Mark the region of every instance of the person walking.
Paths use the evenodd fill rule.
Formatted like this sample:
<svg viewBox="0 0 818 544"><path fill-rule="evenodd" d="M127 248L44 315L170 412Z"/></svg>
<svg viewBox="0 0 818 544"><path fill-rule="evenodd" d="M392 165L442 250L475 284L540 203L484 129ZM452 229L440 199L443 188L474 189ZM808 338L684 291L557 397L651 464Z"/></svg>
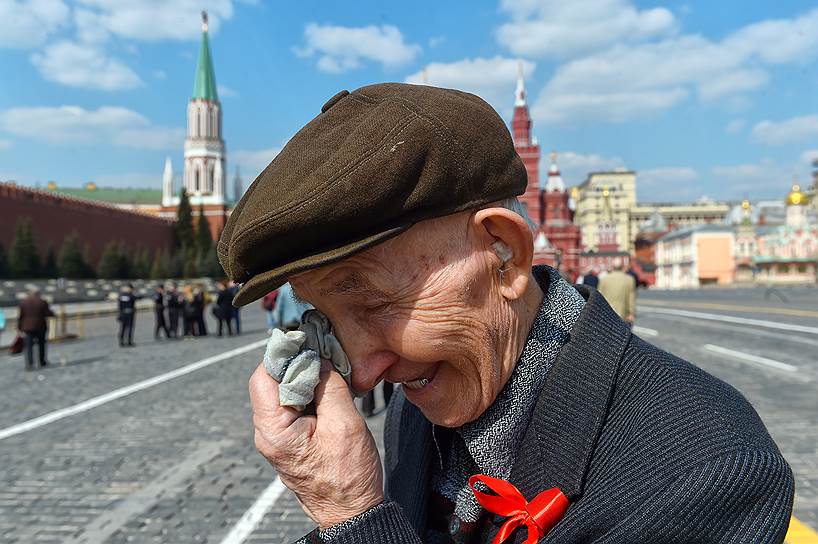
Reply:
<svg viewBox="0 0 818 544"><path fill-rule="evenodd" d="M636 283L633 277L626 272L627 265L622 258L617 257L613 261L613 270L600 279L599 284L599 290L612 308L629 326L633 326L635 319L635 301Z"/></svg>
<svg viewBox="0 0 818 544"><path fill-rule="evenodd" d="M24 334L25 368L30 371L34 369L33 354L33 343L38 343L38 360L40 368L47 366L46 354L47 332L47 318L55 316L47 301L41 298L39 289L35 287L29 290L28 296L19 303L18 318L17 330Z"/></svg>
<svg viewBox="0 0 818 544"><path fill-rule="evenodd" d="M176 284L171 282L166 290L165 298L165 302L168 312L168 329L171 338L178 338L178 329L181 305L180 294L177 290Z"/></svg>
<svg viewBox="0 0 818 544"><path fill-rule="evenodd" d="M195 326L198 336L205 336L208 334L206 325L205 314L209 301L209 296L200 284L197 284L193 291L194 295Z"/></svg>
<svg viewBox="0 0 818 544"><path fill-rule="evenodd" d="M277 324L275 320L273 311L275 307L278 294L278 288L268 293L263 297L261 305L266 314L268 330L268 334L272 334L273 330Z"/></svg>
<svg viewBox="0 0 818 544"><path fill-rule="evenodd" d="M119 336L119 346L122 347L128 346L133 348L133 333L136 310L135 303L139 297L134 294L132 284L128 283L121 290L118 300L118 311L119 309L118 319L120 323Z"/></svg>
<svg viewBox="0 0 818 544"><path fill-rule="evenodd" d="M170 338L170 333L165 318L165 292L164 288L161 284L156 286L155 291L152 297L154 303L155 321L154 336L155 340L159 340L159 332L163 331L166 338Z"/></svg>
<svg viewBox="0 0 818 544"><path fill-rule="evenodd" d="M196 326L196 304L192 286L186 284L183 289L182 305L183 317L184 337L189 338L197 335Z"/></svg>
<svg viewBox="0 0 818 544"><path fill-rule="evenodd" d="M231 307L231 317L235 323L235 331L237 335L241 333L240 308L233 306L231 301L230 309ZM232 302L232 297L236 297L235 296L239 290L239 285L232 281L230 281L227 286L228 291L230 295Z"/></svg>
<svg viewBox="0 0 818 544"><path fill-rule="evenodd" d="M302 314L308 309L313 307L309 304L295 298L290 283L286 283L280 287L274 310L274 319L277 326L285 330L293 330L299 327Z"/></svg>
<svg viewBox="0 0 818 544"><path fill-rule="evenodd" d="M596 272L596 268L589 268L586 272L582 277L582 284L589 286L589 287L598 288L599 284L599 277Z"/></svg>
<svg viewBox="0 0 818 544"><path fill-rule="evenodd" d="M218 283L218 293L216 303L213 310L215 315L218 320L218 336L223 336L223 326L226 325L229 337L233 335L232 320L232 311L233 307L231 303L232 299L232 294L224 282Z"/></svg>

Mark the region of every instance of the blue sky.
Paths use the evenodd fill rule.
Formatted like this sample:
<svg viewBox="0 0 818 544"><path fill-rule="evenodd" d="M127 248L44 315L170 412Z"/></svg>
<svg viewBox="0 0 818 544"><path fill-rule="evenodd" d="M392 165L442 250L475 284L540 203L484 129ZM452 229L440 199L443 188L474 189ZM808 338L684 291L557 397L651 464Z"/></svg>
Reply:
<svg viewBox="0 0 818 544"><path fill-rule="evenodd" d="M211 43L222 105L230 175L239 164L246 186L293 134L319 111L323 102L338 91L381 81L419 81L425 68L429 84L465 89L483 96L510 121L518 60L526 67L526 86L536 134L546 155L554 149L568 185L581 183L588 171L624 166L636 170L640 200L685 201L705 195L718 199L775 198L785 195L795 174L804 184L809 180L811 159L818 158L818 8L810 1L739 1L635 2L631 0L534 0L374 2L265 2L261 0L0 0L0 178L31 185L54 180L65 186L94 181L101 185L160 187L164 158L170 155L178 176L181 165L186 105L192 89L200 31L199 9L210 11Z"/></svg>

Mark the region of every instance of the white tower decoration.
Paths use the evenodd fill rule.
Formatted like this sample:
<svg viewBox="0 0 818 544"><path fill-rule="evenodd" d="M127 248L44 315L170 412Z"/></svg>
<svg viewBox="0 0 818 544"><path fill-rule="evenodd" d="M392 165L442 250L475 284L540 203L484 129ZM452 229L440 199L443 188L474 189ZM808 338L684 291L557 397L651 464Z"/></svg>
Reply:
<svg viewBox="0 0 818 544"><path fill-rule="evenodd" d="M166 157L163 175L163 187L162 206L168 207L173 205L173 171L170 157Z"/></svg>

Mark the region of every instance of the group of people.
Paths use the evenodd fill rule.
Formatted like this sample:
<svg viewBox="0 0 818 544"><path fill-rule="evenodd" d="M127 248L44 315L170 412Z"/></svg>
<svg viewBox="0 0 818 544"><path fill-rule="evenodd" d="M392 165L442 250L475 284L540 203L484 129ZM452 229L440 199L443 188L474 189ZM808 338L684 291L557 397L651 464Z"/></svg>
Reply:
<svg viewBox="0 0 818 544"><path fill-rule="evenodd" d="M158 341L164 333L165 338L189 338L209 335L205 316L209 306L218 323L218 336L223 336L226 328L227 335L241 334L240 310L232 306L231 302L238 288L235 283L222 281L218 285L218 293L215 300L201 284L187 284L180 287L175 283L171 282L166 285L157 284L151 297L154 311L154 339ZM134 346L133 339L134 320L136 313L136 301L143 297L135 293L132 284L125 284L118 297L119 347Z"/></svg>

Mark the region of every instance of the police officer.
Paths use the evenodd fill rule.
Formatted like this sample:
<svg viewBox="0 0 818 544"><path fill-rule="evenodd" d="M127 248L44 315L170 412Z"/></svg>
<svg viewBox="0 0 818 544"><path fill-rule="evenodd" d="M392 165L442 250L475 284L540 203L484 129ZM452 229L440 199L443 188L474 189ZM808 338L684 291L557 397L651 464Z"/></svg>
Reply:
<svg viewBox="0 0 818 544"><path fill-rule="evenodd" d="M118 301L118 306L119 312L118 319L120 323L119 338L119 347L130 346L134 346L133 339L133 333L135 314L136 310L135 303L138 298L133 292L133 288L132 284L128 283L123 288L120 293ZM125 342L125 337L127 333L127 345Z"/></svg>
<svg viewBox="0 0 818 544"><path fill-rule="evenodd" d="M169 283L165 296L166 300L165 304L168 311L168 325L169 337L174 338L178 338L178 330L180 311L181 307L180 294L175 283Z"/></svg>
<svg viewBox="0 0 818 544"><path fill-rule="evenodd" d="M165 293L164 288L161 284L156 286L155 291L152 297L154 304L155 320L154 339L158 340L160 331L164 332L166 338L170 338L170 334L166 322L164 314L165 306Z"/></svg>

